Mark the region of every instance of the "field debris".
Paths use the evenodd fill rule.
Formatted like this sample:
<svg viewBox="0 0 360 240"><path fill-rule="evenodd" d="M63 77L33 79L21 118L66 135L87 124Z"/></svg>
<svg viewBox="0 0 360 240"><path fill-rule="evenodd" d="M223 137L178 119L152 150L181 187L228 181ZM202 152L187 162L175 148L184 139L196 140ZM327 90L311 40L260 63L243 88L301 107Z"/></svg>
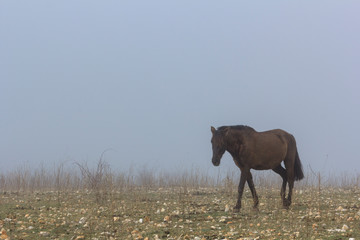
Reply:
<svg viewBox="0 0 360 240"><path fill-rule="evenodd" d="M214 188L205 188L194 190L171 189L165 188L155 190L138 188L127 192L116 192L111 194L105 202L99 203L93 200L96 196L89 192L76 191L64 193L54 192L28 193L18 194L8 193L0 195L0 215L1 239L94 239L156 240L165 239L182 240L187 239L192 240L225 239L229 240L250 239L327 239L330 235L334 239L356 239L360 234L360 227L358 223L360 219L360 190L355 188L351 191L339 189L329 189L323 188L321 196L316 190L303 189L301 194L295 192L292 206L287 210L282 208L278 189L258 189L258 193L260 202L258 211L254 211L252 207L253 202L249 191L244 193L243 204L240 213L234 213L232 209L235 199L235 194L227 194Z"/></svg>
<svg viewBox="0 0 360 240"><path fill-rule="evenodd" d="M10 240L10 238L7 234L6 230L3 228L1 230L1 239L8 240Z"/></svg>

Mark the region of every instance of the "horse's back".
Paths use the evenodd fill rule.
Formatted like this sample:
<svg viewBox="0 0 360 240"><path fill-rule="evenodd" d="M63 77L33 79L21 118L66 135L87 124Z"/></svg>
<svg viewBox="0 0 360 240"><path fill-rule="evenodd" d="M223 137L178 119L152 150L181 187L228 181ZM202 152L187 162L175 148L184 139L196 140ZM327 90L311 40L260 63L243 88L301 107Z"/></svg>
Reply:
<svg viewBox="0 0 360 240"><path fill-rule="evenodd" d="M275 138L279 138L282 142L286 143L290 143L295 141L295 139L293 135L284 130L280 129L272 129L274 130L270 130L262 132L258 132L258 135L259 133L260 137Z"/></svg>
<svg viewBox="0 0 360 240"><path fill-rule="evenodd" d="M294 136L284 130L280 129L273 129L275 130L271 130L263 132L262 133L262 137L267 136L271 136L274 138L272 139L278 138L282 143L283 144L278 144L279 147L282 147L283 150L285 150L287 156L289 157L293 157L297 150L296 147L296 141ZM273 141L276 142L278 141Z"/></svg>
<svg viewBox="0 0 360 240"><path fill-rule="evenodd" d="M287 153L288 145L288 139L291 135L285 131L278 129L271 130L262 132L254 132L248 140L246 145L247 149L251 156L249 160L252 162L251 167L255 169L271 169L279 165L285 158Z"/></svg>
<svg viewBox="0 0 360 240"><path fill-rule="evenodd" d="M292 135L285 131L281 129L272 129L274 130L270 130L261 132L256 132L255 136L256 138L263 139L271 141L276 142L279 140L280 140L283 142L284 142Z"/></svg>
<svg viewBox="0 0 360 240"><path fill-rule="evenodd" d="M262 131L264 132L259 132L257 133L264 134L273 134L288 135L292 135L286 131L282 129L271 129L273 130Z"/></svg>

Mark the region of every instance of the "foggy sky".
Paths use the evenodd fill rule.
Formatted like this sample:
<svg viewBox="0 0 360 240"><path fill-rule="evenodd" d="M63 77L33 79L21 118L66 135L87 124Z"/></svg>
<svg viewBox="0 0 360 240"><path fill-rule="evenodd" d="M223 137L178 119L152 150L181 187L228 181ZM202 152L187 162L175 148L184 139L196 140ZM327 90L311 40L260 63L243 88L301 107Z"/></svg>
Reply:
<svg viewBox="0 0 360 240"><path fill-rule="evenodd" d="M262 131L281 127L295 136L302 164L320 171L358 171L360 167L360 101L359 60L360 54L359 1L214 1L0 1L0 154L1 172L27 164L36 167L41 163L50 164L63 161L97 161L104 150L109 149L104 157L115 170L143 167L170 170L198 168L208 171L213 169L211 162L210 126L245 124ZM228 153L222 160L222 167L235 167Z"/></svg>

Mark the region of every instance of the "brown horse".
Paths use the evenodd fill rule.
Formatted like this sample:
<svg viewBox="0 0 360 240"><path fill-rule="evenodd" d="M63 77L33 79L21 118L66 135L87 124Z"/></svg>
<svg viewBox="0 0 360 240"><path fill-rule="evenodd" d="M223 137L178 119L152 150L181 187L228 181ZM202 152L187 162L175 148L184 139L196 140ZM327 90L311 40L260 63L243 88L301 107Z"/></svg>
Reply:
<svg viewBox="0 0 360 240"><path fill-rule="evenodd" d="M258 205L258 197L254 185L250 169L261 170L271 169L282 177L283 181L280 195L285 208L290 207L292 192L295 180L300 180L304 178L302 167L297 150L295 138L290 134L280 129L278 129L262 132L257 132L251 127L239 125L240 126L223 126L216 129L211 126L212 136L211 140L213 152L212 162L214 166L218 166L223 155L227 150L231 155L236 165L240 168L241 172L240 182L238 188L238 197L236 205L233 210L237 212L241 209L241 200L246 180L252 193L255 209ZM287 199L285 197L286 186L287 182L289 186L289 191ZM281 163L283 160L285 168L282 167Z"/></svg>

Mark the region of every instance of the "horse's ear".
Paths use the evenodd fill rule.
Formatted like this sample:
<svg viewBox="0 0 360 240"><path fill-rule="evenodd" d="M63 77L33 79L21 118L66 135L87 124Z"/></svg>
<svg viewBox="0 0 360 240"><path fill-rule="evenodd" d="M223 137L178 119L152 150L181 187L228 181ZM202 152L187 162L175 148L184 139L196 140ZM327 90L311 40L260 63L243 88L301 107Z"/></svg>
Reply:
<svg viewBox="0 0 360 240"><path fill-rule="evenodd" d="M211 127L211 131L213 134L217 131L216 130L212 125Z"/></svg>

